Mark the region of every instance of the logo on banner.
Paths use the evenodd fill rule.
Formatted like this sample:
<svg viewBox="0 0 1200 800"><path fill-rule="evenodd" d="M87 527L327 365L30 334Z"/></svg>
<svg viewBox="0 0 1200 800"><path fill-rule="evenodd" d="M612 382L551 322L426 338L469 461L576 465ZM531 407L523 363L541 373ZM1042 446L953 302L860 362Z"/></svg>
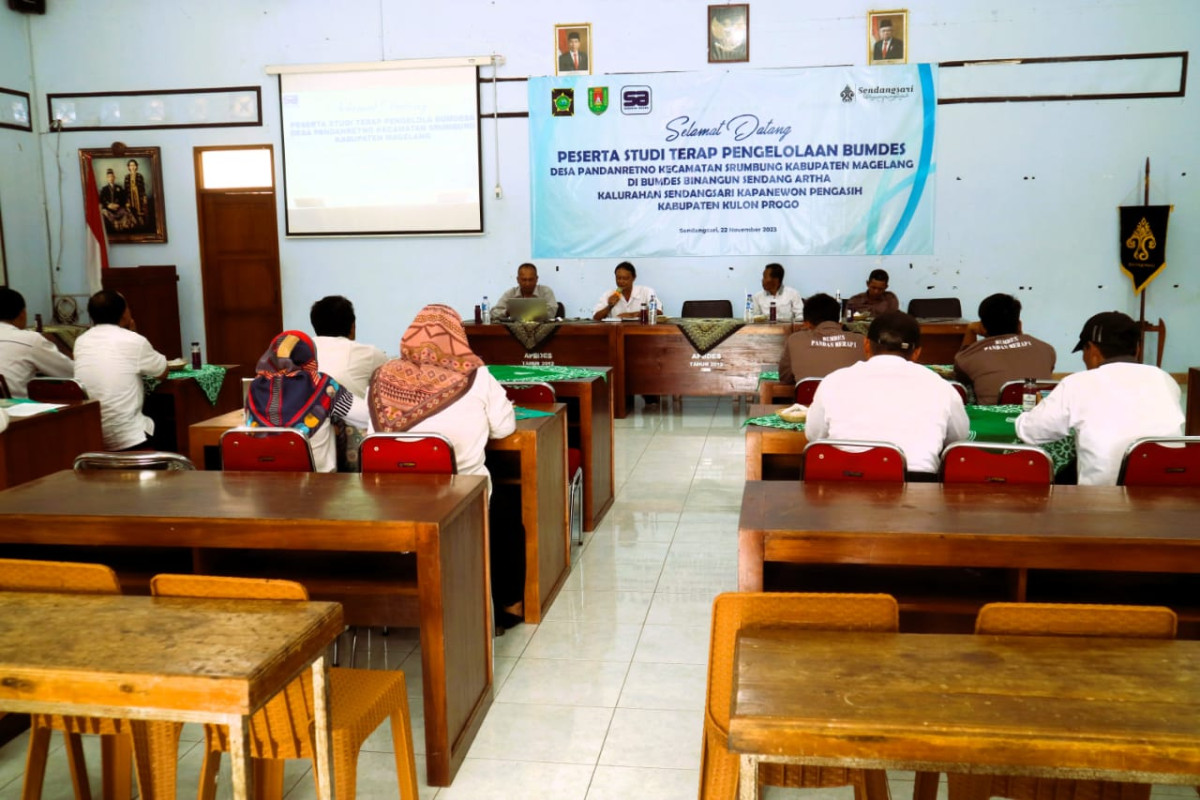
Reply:
<svg viewBox="0 0 1200 800"><path fill-rule="evenodd" d="M552 115L558 117L569 116L573 116L574 112L574 91L570 88L552 89Z"/></svg>
<svg viewBox="0 0 1200 800"><path fill-rule="evenodd" d="M652 109L651 92L651 87L647 85L624 86L621 91L621 110L623 114L633 115L650 114Z"/></svg>
<svg viewBox="0 0 1200 800"><path fill-rule="evenodd" d="M844 103L851 103L855 98L855 94L851 86L847 84L840 94L841 98Z"/></svg>
<svg viewBox="0 0 1200 800"><path fill-rule="evenodd" d="M1121 268L1132 280L1135 294L1140 293L1165 267L1166 240L1170 206L1120 206Z"/></svg>
<svg viewBox="0 0 1200 800"><path fill-rule="evenodd" d="M607 109L609 105L609 100L608 87L590 87L588 94L588 107L594 114L599 115L604 113Z"/></svg>

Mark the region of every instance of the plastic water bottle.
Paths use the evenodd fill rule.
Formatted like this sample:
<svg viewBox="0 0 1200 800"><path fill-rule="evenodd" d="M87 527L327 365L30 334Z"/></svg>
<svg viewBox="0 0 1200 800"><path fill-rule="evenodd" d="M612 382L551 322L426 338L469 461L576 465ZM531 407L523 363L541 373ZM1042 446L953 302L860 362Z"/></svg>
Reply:
<svg viewBox="0 0 1200 800"><path fill-rule="evenodd" d="M744 314L744 323L750 323L753 321L753 297L751 293L747 293Z"/></svg>
<svg viewBox="0 0 1200 800"><path fill-rule="evenodd" d="M658 311L657 300L653 292L650 296L647 312L648 315L647 324L654 325L657 323L657 315Z"/></svg>
<svg viewBox="0 0 1200 800"><path fill-rule="evenodd" d="M1038 387L1036 381L1031 378L1027 378L1024 383L1022 393L1022 411L1031 411L1036 405L1039 399Z"/></svg>
<svg viewBox="0 0 1200 800"><path fill-rule="evenodd" d="M491 323L490 308L488 297L484 295L480 307L482 323L486 325Z"/></svg>

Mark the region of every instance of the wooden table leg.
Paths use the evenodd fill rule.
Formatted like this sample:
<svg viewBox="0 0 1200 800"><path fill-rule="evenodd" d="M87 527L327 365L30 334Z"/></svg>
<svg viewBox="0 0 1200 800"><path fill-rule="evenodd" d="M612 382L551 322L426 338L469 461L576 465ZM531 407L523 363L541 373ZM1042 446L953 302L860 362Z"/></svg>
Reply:
<svg viewBox="0 0 1200 800"><path fill-rule="evenodd" d="M738 800L758 800L759 796L757 783L758 771L758 757L753 755L743 754L740 758L740 764L738 788Z"/></svg>
<svg viewBox="0 0 1200 800"><path fill-rule="evenodd" d="M746 591L761 592L763 588L764 556L764 538L761 531L739 531L738 542L738 591Z"/></svg>
<svg viewBox="0 0 1200 800"><path fill-rule="evenodd" d="M249 734L250 716L231 716L228 721L230 754L231 758L233 800L250 800L253 796L253 761L251 753ZM327 794L322 800L328 800Z"/></svg>
<svg viewBox="0 0 1200 800"><path fill-rule="evenodd" d="M329 706L329 660L323 655L312 664L315 733L314 733L315 767L318 771L317 781L318 797L322 800L332 800L333 776Z"/></svg>
<svg viewBox="0 0 1200 800"><path fill-rule="evenodd" d="M913 800L936 800L941 774L936 772L927 772L917 771L915 777Z"/></svg>

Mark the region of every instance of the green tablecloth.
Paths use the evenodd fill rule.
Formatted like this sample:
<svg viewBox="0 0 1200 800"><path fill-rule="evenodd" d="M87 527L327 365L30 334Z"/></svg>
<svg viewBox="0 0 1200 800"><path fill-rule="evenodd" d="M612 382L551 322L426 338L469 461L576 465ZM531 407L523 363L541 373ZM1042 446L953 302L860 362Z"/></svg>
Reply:
<svg viewBox="0 0 1200 800"><path fill-rule="evenodd" d="M527 408L520 406L514 406L515 419L520 420L539 417L545 417L554 416L553 412L539 410Z"/></svg>
<svg viewBox="0 0 1200 800"><path fill-rule="evenodd" d="M172 371L168 373L167 380L195 379L211 404L216 405L220 390L227 372L226 368L208 363L197 370L186 368ZM144 378L145 392L149 393L158 387L160 381L153 378Z"/></svg>
<svg viewBox="0 0 1200 800"><path fill-rule="evenodd" d="M597 376L605 377L608 373L604 370L584 367L562 366L488 365L487 370L497 381L515 383L524 382L584 380Z"/></svg>

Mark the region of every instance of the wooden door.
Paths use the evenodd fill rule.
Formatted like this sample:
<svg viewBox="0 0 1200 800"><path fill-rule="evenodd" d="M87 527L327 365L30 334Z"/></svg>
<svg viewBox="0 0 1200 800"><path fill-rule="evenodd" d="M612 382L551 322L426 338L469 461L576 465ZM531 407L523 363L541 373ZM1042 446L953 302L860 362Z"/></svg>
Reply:
<svg viewBox="0 0 1200 800"><path fill-rule="evenodd" d="M239 377L252 376L258 359L282 328L281 285L272 147L268 146L221 148L195 148L197 199L206 342L205 362L238 365ZM262 169L242 169L240 157L258 158ZM215 165L223 157L232 157L234 168L221 174Z"/></svg>

